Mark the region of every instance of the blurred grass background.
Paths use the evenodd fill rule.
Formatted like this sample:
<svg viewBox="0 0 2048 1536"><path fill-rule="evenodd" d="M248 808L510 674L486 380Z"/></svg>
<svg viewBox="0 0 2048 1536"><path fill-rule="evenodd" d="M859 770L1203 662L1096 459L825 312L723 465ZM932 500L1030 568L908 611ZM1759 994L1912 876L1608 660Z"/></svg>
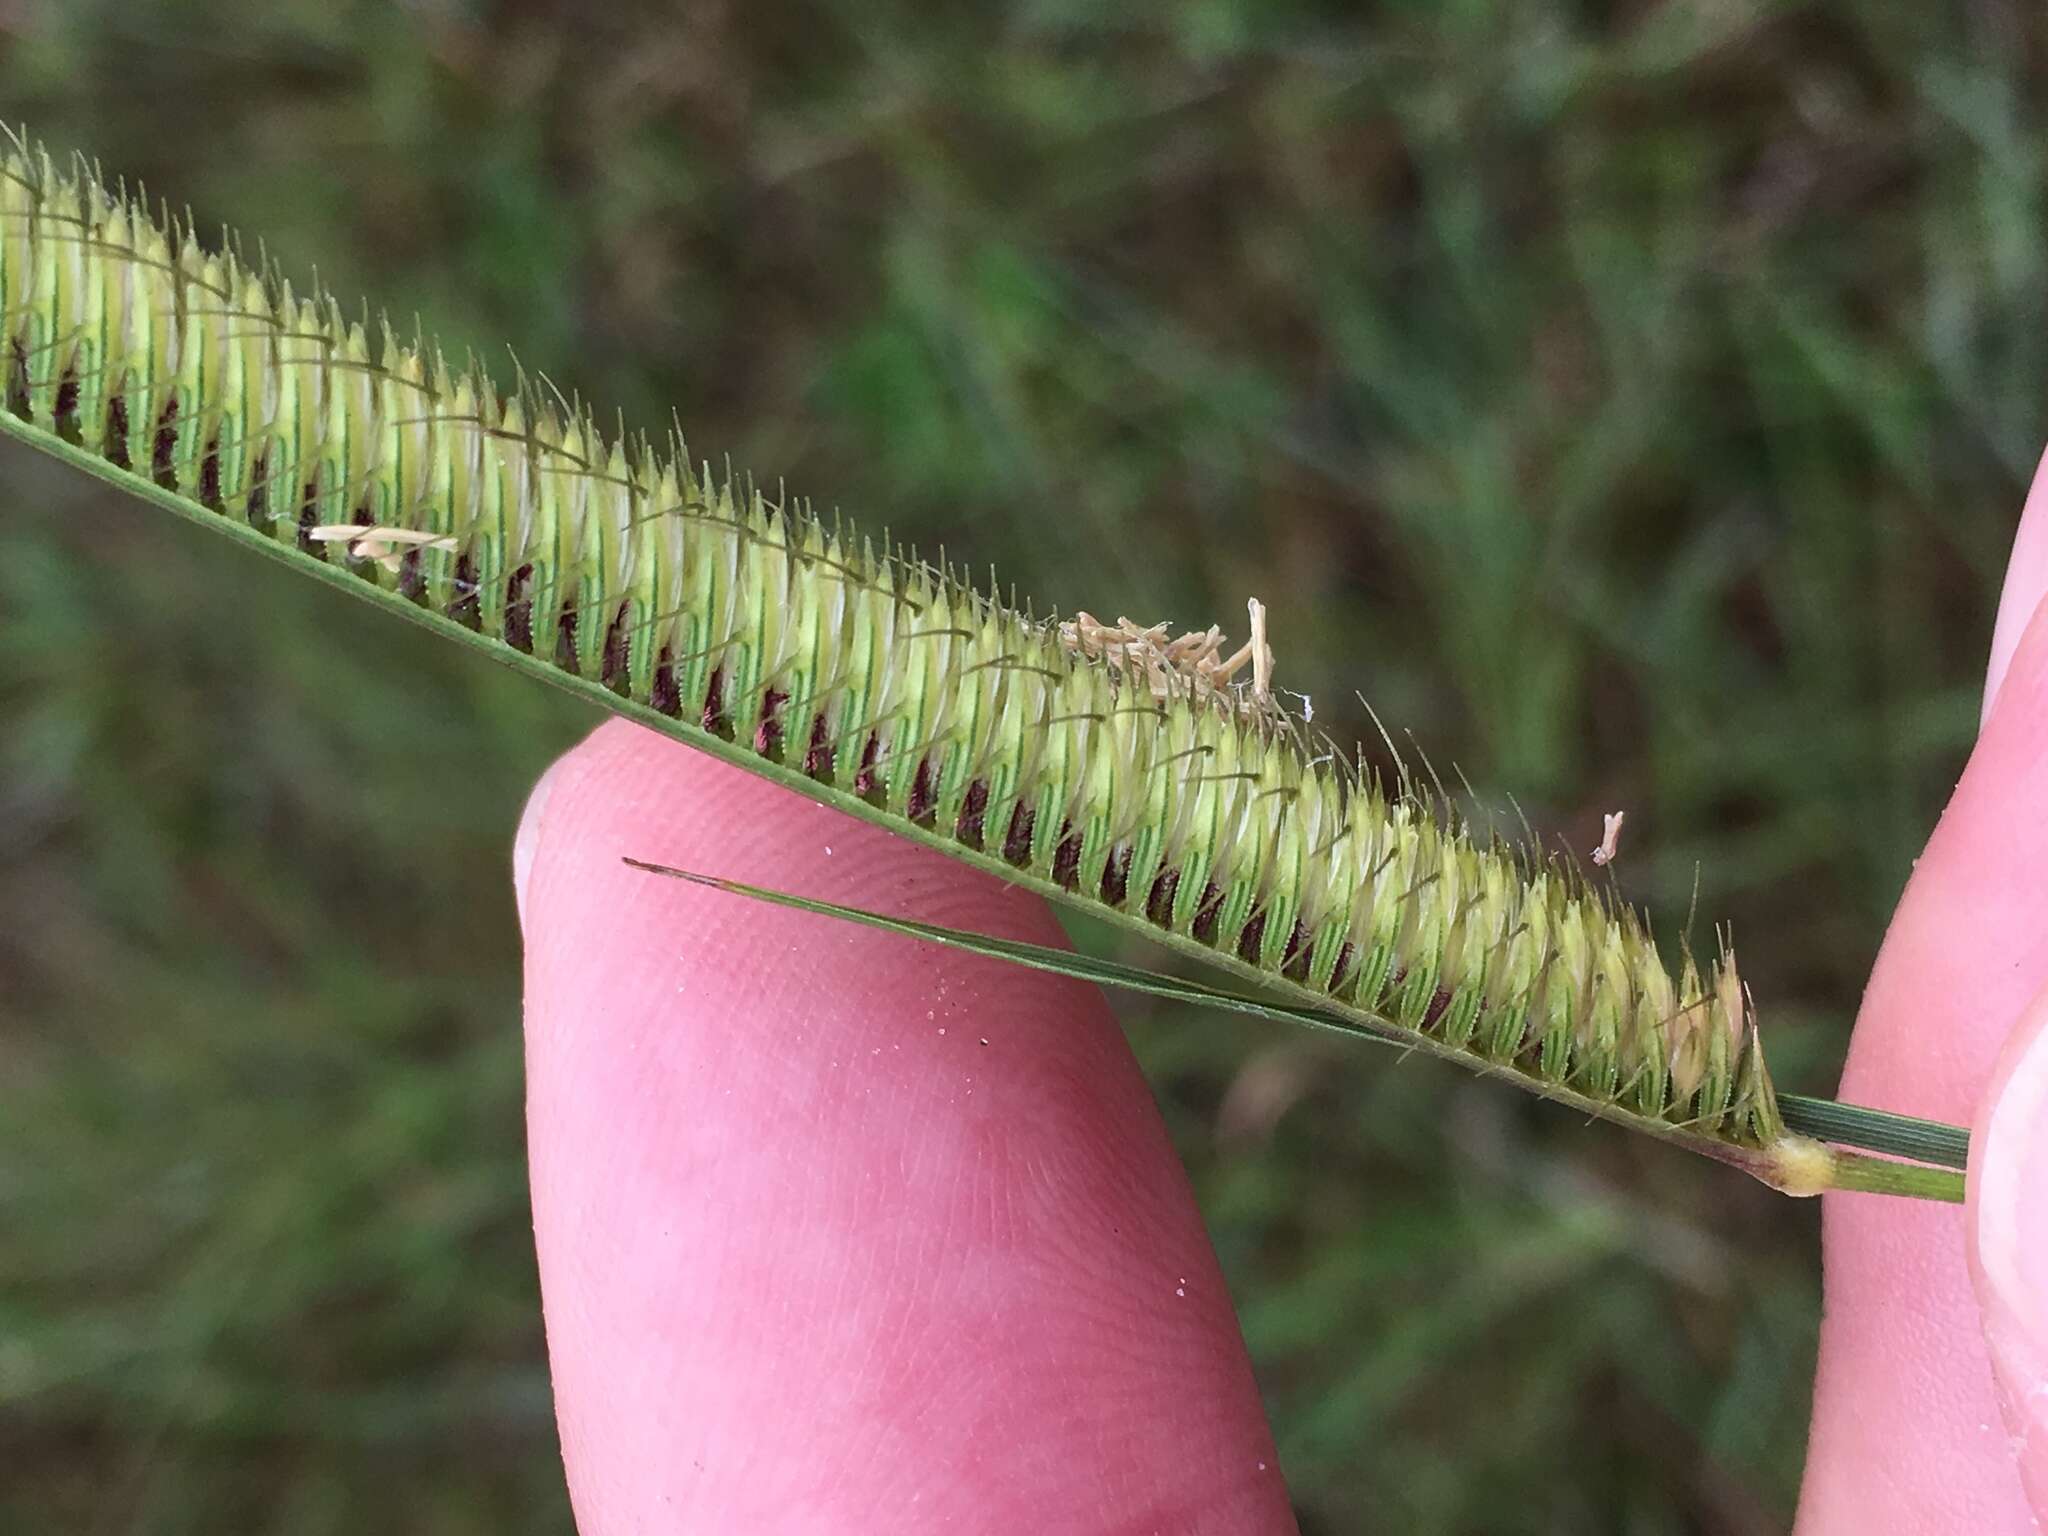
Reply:
<svg viewBox="0 0 2048 1536"><path fill-rule="evenodd" d="M1368 731L1351 690L1549 837L1590 849L1604 809L1630 812L1619 883L1676 927L1689 906L1732 923L1787 1086L1828 1091L1884 919L1969 745L2001 559L2045 428L2043 20L2018 0L1929 8L1875 0L1415 0L1365 9L1297 0L1032 0L954 7L871 0L584 6L565 0L15 0L0 6L0 110L327 279L658 426L676 406L697 450L984 563L1046 605L1241 630L1246 595L1274 604L1281 677L1343 731ZM529 1248L509 838L526 785L592 715L11 450L0 520L0 1529L91 1532L568 1531ZM1194 1176L1244 1317L1306 1532L1679 1532L1782 1530L1798 1483L1817 1314L1816 1209L1453 1072L1141 1004L1126 1016Z"/></svg>

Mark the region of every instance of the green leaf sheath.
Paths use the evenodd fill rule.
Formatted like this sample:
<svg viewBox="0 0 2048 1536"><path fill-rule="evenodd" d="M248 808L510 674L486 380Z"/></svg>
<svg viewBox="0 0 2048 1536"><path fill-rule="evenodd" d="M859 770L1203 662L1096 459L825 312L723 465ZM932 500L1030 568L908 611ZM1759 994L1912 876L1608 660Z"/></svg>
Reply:
<svg viewBox="0 0 2048 1536"><path fill-rule="evenodd" d="M1384 784L1276 703L1262 649L1226 659L1220 634L1042 620L941 570L693 462L680 438L607 437L588 410L521 375L505 386L425 341L348 318L334 298L202 241L75 163L17 143L0 173L0 310L6 325L4 430L124 488L667 733L845 810L1257 981L1264 992L1770 1175L1769 1150L1788 1137L1732 953L1665 964L1640 917L1561 864L1478 838L1438 801Z"/></svg>
<svg viewBox="0 0 2048 1536"><path fill-rule="evenodd" d="M1839 1102L1794 1095L1780 1095L1780 1108L1788 1129L1807 1137L1958 1170L1967 1167L1970 1134L1961 1127Z"/></svg>

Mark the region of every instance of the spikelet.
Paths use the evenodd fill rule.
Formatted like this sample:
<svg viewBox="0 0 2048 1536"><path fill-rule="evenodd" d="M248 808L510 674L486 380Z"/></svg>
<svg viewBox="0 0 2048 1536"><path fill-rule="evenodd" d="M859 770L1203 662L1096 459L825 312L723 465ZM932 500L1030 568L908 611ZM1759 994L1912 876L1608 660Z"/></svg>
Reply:
<svg viewBox="0 0 2048 1536"><path fill-rule="evenodd" d="M454 368L433 345L347 319L338 305L152 214L143 201L18 141L0 174L0 307L8 430L71 453L179 510L260 536L282 557L343 573L581 688L609 690L621 711L1031 886L1138 926L1324 1009L1568 1101L1750 1163L1785 1135L1732 954L1670 974L1642 922L1565 868L1477 841L1443 809L1386 789L1275 704L1262 621L1235 654L1215 628L1174 637L1163 625L1041 622L945 571L886 550L690 461L681 441L605 438L587 410L522 377L505 390L472 364Z"/></svg>

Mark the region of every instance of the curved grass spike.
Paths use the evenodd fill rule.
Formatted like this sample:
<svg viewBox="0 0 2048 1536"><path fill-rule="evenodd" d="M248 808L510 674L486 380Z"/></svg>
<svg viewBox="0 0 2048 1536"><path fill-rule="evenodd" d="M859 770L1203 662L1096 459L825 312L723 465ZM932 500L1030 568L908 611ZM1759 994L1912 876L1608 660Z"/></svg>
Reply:
<svg viewBox="0 0 2048 1536"><path fill-rule="evenodd" d="M1786 1128L1732 953L1667 969L1641 920L1565 867L1475 839L1441 802L1387 789L1273 702L1263 638L1226 660L1220 635L1040 621L955 576L766 498L748 481L692 464L682 442L604 437L585 408L519 374L509 391L419 339L408 343L227 249L207 250L192 230L21 138L0 161L0 428L132 492L802 792L1232 970L1327 1022L1397 1039L1728 1162L1791 1192L1903 1182Z"/></svg>

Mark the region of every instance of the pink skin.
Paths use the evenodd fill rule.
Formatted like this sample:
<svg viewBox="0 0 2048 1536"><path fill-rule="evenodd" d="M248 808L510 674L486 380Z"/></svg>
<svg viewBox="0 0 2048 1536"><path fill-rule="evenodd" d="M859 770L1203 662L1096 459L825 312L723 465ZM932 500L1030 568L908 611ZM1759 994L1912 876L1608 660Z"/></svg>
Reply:
<svg viewBox="0 0 2048 1536"><path fill-rule="evenodd" d="M637 728L610 724L563 760L534 794L514 857L523 874L532 1192L558 1416L575 1510L585 1536L634 1531L1285 1531L1294 1528L1274 1449L1222 1277L1150 1092L1102 997L1093 988L656 877L621 865L621 853L1048 944L1062 942L1051 912L1036 898Z"/></svg>
<svg viewBox="0 0 2048 1536"><path fill-rule="evenodd" d="M564 1461L584 1536L651 1530L1265 1532L1295 1528L1223 1278L1149 1092L1103 1001L1090 987L766 907L626 868L623 854L1050 944L1062 940L1039 900L639 729L612 723L556 765L531 797L513 856L525 934L529 1121L535 1224ZM1872 976L1843 1087L1848 1098L1976 1125L1968 1212L1868 1196L1826 1196L1827 1309L1800 1532L1989 1535L2032 1530L2026 1489L2048 1511L2048 871L2048 615L2048 475L2032 495L2007 580L1980 744L1912 879Z"/></svg>

